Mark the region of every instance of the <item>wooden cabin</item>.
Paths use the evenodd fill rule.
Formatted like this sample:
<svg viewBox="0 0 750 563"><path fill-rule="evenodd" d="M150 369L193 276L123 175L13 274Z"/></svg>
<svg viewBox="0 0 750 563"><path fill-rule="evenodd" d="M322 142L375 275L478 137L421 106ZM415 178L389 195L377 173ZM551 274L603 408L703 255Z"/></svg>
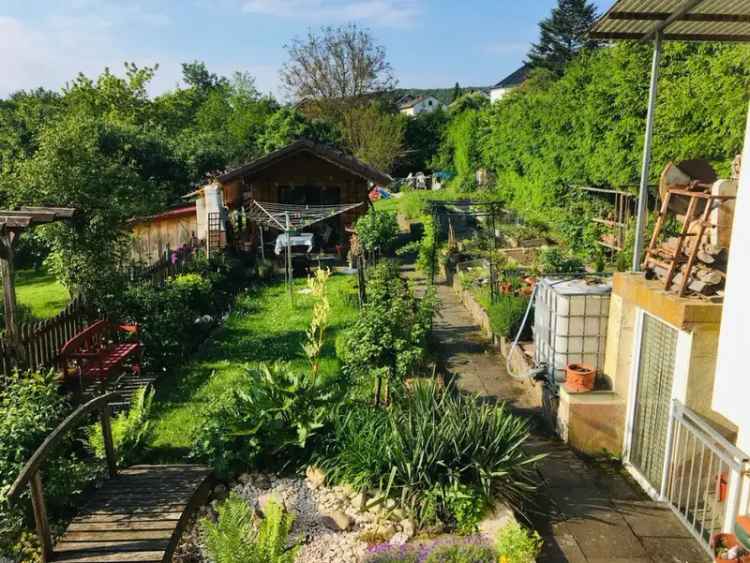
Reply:
<svg viewBox="0 0 750 563"><path fill-rule="evenodd" d="M147 265L153 264L163 257L168 250L177 250L186 246L195 244L197 240L197 219L195 202L170 209L157 214L133 219L130 223L131 234L133 238L132 257L135 262Z"/></svg>
<svg viewBox="0 0 750 563"><path fill-rule="evenodd" d="M234 227L233 215L252 208L253 201L269 203L306 206L360 204L356 207L303 230L314 234L318 252L332 252L348 245L351 229L356 220L368 211L370 189L374 185L388 185L391 181L390 177L353 157L333 148L307 140L300 140L219 176L214 183L195 192L198 230L198 238L213 239L220 245L233 238L246 250L256 249L260 239L257 225L242 226L240 230ZM270 229L265 235L265 244L269 243L281 232ZM229 237L211 232L217 228L233 232ZM219 227L215 219L220 214L224 220Z"/></svg>

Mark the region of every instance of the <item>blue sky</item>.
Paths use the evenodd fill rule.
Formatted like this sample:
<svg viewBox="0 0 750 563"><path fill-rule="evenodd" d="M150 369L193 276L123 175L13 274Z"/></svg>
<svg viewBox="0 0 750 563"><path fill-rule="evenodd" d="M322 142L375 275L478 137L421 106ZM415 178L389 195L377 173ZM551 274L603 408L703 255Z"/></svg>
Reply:
<svg viewBox="0 0 750 563"><path fill-rule="evenodd" d="M0 0L0 97L16 90L42 86L56 90L79 71L95 77L107 66L119 72L125 59L141 65L159 63L160 67L151 89L156 94L174 87L180 79L180 63L196 59L205 61L213 72L229 75L236 70L251 72L262 91L282 95L278 88L278 69L285 59L284 44L294 37L325 24L336 25L352 21L370 29L386 50L402 87L450 87L457 81L466 86L490 85L516 69L538 34L537 22L548 14L557 0L307 0L38 0ZM595 0L601 11L614 0Z"/></svg>

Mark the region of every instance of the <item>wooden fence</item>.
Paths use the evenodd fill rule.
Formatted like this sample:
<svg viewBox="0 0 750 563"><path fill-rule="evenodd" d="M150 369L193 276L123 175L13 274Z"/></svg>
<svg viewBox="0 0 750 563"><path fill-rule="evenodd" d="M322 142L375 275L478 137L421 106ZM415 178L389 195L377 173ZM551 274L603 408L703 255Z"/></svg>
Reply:
<svg viewBox="0 0 750 563"><path fill-rule="evenodd" d="M179 249L171 251L168 250L160 260L149 266L140 270L133 270L131 276L132 282L146 281L158 287L162 287L170 277L183 273L188 265L192 262L200 246L185 246Z"/></svg>
<svg viewBox="0 0 750 563"><path fill-rule="evenodd" d="M21 324L19 328L18 350L14 352L12 345L4 338L0 339L0 358L2 373L7 377L12 372L14 368L35 370L44 367L54 367L60 349L67 341L89 324L91 317L91 313L82 297L77 297L70 302L66 308L53 318L33 323Z"/></svg>
<svg viewBox="0 0 750 563"><path fill-rule="evenodd" d="M88 325L96 314L87 306L82 297L77 297L70 302L66 308L53 318L33 323L19 324L19 341L16 351L6 338L0 336L0 376L8 377L14 369L31 370L55 367L60 349L70 339ZM143 269L131 272L132 283L149 283L162 288L170 277L183 273L190 262L195 258L197 246L187 246L177 250L168 252L166 256L157 262Z"/></svg>

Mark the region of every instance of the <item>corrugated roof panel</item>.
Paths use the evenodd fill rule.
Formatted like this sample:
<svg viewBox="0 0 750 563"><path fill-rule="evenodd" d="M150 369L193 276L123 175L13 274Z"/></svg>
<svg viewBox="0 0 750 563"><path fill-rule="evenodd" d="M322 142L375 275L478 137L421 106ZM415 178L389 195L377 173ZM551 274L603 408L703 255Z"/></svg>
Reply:
<svg viewBox="0 0 750 563"><path fill-rule="evenodd" d="M671 23L663 30L664 38L671 39L724 41L750 41L750 0L704 0L684 16ZM653 31L657 25L684 6L686 0L618 0L600 19L592 30L592 37L606 39L637 39Z"/></svg>

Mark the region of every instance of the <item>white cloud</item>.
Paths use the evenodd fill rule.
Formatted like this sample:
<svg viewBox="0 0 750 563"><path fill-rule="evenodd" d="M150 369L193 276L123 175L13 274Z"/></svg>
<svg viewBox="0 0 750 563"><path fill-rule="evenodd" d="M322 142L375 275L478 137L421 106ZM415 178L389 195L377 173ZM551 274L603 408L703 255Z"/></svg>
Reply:
<svg viewBox="0 0 750 563"><path fill-rule="evenodd" d="M0 96L5 96L17 90L41 87L57 90L81 73L96 78L107 66L114 72L121 72L124 61L131 61L143 66L166 61L150 54L129 52L119 41L130 26L138 25L158 28L168 24L169 20L165 15L141 8L138 4L96 4L96 12L88 0L70 0L66 10L55 13L51 11L41 20L33 22L0 15ZM168 80L172 86L179 73L175 77L161 71L156 77L161 82Z"/></svg>
<svg viewBox="0 0 750 563"><path fill-rule="evenodd" d="M243 7L244 12L280 17L301 18L323 22L333 22L364 21L379 25L391 27L407 27L413 25L421 12L419 0L248 0Z"/></svg>

